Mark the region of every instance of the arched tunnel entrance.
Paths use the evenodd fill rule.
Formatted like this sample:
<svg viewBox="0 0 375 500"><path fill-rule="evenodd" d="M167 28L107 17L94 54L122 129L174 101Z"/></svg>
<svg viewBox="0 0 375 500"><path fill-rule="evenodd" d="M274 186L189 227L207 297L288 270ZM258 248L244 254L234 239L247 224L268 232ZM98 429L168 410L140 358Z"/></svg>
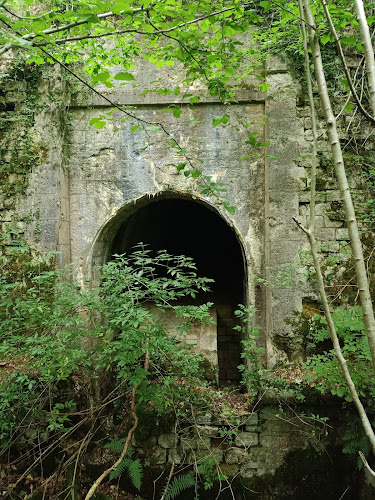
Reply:
<svg viewBox="0 0 375 500"><path fill-rule="evenodd" d="M211 286L211 292L204 293L196 299L195 303L213 302L216 310L217 324L217 342L220 385L238 384L240 380L238 366L241 362L241 335L232 329L237 324L234 312L239 303L244 303L245 264L241 245L234 231L218 213L202 202L181 198L156 198L150 200L148 204L143 204L122 222L112 242L111 254L119 254L131 251L132 247L141 242L148 245L155 251L164 249L175 255L185 255L193 258L196 264L198 275L215 279Z"/></svg>

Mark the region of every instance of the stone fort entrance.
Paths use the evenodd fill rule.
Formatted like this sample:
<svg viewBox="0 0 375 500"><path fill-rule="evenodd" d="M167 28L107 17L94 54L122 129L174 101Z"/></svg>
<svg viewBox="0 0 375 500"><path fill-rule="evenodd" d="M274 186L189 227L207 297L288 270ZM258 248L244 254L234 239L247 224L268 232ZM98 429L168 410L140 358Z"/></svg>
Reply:
<svg viewBox="0 0 375 500"><path fill-rule="evenodd" d="M212 291L199 294L194 300L190 299L189 304L213 303L211 314L214 324L208 327L199 326L191 332L186 341L195 344L214 365L218 365L218 378L221 385L240 382L240 374L237 367L241 362L241 335L232 328L237 324L234 312L239 304L246 304L245 268L244 251L236 233L216 211L206 203L171 192L154 197L142 199L123 210L106 224L97 243L97 251L93 258L96 264L101 264L115 254L130 253L138 243L142 243L153 251L165 250L174 255L184 255L192 257L197 267L197 274L214 280L210 287ZM173 318L167 318L169 329L173 331Z"/></svg>

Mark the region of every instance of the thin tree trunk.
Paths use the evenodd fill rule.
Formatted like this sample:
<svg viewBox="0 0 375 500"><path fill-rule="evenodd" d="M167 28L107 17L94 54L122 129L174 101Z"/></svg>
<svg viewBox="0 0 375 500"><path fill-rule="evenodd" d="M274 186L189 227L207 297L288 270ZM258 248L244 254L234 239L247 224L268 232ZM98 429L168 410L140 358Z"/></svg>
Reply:
<svg viewBox="0 0 375 500"><path fill-rule="evenodd" d="M309 229L312 234L314 234L315 228L315 205L316 183L317 152L317 135L316 116L316 112L313 95L312 84L310 69L310 61L309 57L306 32L305 23L301 21L301 28L304 52L305 64L305 69L307 84L311 117L312 122L313 142L312 162L310 180L310 206ZM302 0L298 0L300 13L300 17L303 19L304 14Z"/></svg>
<svg viewBox="0 0 375 500"><path fill-rule="evenodd" d="M360 31L366 64L366 69L369 93L369 97L370 103L372 110L372 114L375 115L375 65L374 52L371 40L371 37L363 4L362 0L355 0L354 4Z"/></svg>
<svg viewBox="0 0 375 500"><path fill-rule="evenodd" d="M351 195L346 175L340 141L337 129L335 117L333 113L327 88L318 39L316 33L314 20L308 0L303 0L303 6L308 28L310 45L314 62L314 67L323 111L327 128L327 133L331 149L335 172L343 202L345 214L349 235L361 305L363 310L365 326L371 355L374 368L375 368L375 322L366 270L358 227Z"/></svg>

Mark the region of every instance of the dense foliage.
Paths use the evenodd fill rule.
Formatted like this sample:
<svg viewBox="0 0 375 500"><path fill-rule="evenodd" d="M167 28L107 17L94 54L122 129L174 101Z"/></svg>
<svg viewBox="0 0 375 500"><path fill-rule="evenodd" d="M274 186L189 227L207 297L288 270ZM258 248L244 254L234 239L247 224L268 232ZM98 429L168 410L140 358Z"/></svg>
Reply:
<svg viewBox="0 0 375 500"><path fill-rule="evenodd" d="M32 278L32 286L22 290L15 284L8 284L2 280L0 290L0 331L1 337L0 356L3 361L0 383L0 443L2 450L10 451L17 463L26 453L31 457L44 457L53 452L55 457L63 456L67 442L79 442L88 430L90 436L81 452L85 451L97 428L103 427L110 434L117 425L128 427L129 423L129 393L134 390L138 412L177 419L201 404L206 404L202 391L206 385L203 358L184 343L182 335L191 327L192 322L210 323L209 305L193 306L181 306L181 299L195 296L200 290L207 290L209 280L197 277L194 265L190 258L170 256L165 250L155 255L141 247L129 256L117 256L102 268L102 288L83 288L73 280L70 271L46 271ZM171 308L180 319L181 337L169 336L163 324L163 310ZM123 468L134 466L129 457Z"/></svg>

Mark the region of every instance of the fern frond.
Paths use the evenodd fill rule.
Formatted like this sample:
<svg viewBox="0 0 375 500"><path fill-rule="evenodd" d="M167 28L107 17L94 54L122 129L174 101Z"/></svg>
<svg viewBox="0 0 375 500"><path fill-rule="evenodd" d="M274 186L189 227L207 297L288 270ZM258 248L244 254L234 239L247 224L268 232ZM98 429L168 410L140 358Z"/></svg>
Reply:
<svg viewBox="0 0 375 500"><path fill-rule="evenodd" d="M143 468L142 464L139 459L135 460L129 460L129 465L127 466L127 470L130 478L134 486L139 490L140 490L142 482L143 476Z"/></svg>
<svg viewBox="0 0 375 500"><path fill-rule="evenodd" d="M128 468L128 461L130 461L132 460L128 458L124 458L116 468L112 472L111 470L110 477L109 475L110 480L117 478L120 475Z"/></svg>
<svg viewBox="0 0 375 500"><path fill-rule="evenodd" d="M134 486L139 490L140 490L142 482L143 476L143 466L139 459L133 460L129 458L124 458L116 468L110 474L110 480L115 479L126 470Z"/></svg>
<svg viewBox="0 0 375 500"><path fill-rule="evenodd" d="M183 491L195 485L195 480L192 476L188 475L181 475L175 477L166 488L164 491L164 500L172 500L179 496Z"/></svg>
<svg viewBox="0 0 375 500"><path fill-rule="evenodd" d="M119 454L121 454L124 448L125 443L125 439L119 439L106 443L104 446L104 448L108 449L113 452ZM126 457L132 458L131 457L134 452L133 448L130 445L127 450Z"/></svg>
<svg viewBox="0 0 375 500"><path fill-rule="evenodd" d="M105 448L115 453L121 454L124 448L125 439L117 439L105 444L104 447Z"/></svg>

